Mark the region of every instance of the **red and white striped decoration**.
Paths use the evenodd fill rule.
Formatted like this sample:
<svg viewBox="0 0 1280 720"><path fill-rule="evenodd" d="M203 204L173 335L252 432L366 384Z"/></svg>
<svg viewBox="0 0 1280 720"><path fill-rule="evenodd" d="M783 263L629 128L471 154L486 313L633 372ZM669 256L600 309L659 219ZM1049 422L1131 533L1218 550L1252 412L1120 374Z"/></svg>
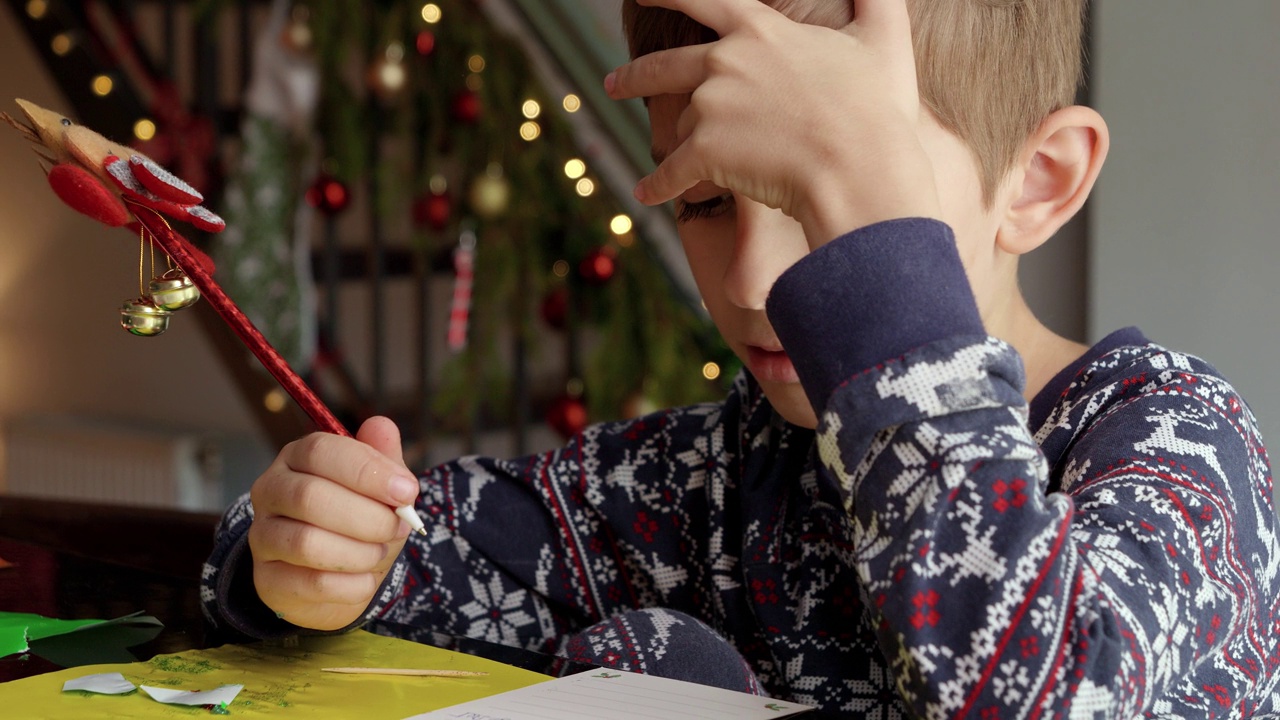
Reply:
<svg viewBox="0 0 1280 720"><path fill-rule="evenodd" d="M447 334L447 341L449 349L454 352L459 352L466 346L473 285L476 236L472 230L464 229L460 235L459 244L454 253L455 280Z"/></svg>

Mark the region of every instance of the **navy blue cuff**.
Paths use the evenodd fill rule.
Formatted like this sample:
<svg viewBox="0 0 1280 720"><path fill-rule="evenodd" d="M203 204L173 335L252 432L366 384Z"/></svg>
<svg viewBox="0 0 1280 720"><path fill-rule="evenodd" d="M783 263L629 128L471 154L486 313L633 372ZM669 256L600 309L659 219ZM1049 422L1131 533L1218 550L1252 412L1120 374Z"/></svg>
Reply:
<svg viewBox="0 0 1280 720"><path fill-rule="evenodd" d="M853 376L922 345L951 336L986 334L949 225L933 219L910 218L880 222L848 233L813 251L782 274L773 286L765 306L771 324L792 361L815 411L821 414L834 388Z"/></svg>
<svg viewBox="0 0 1280 720"><path fill-rule="evenodd" d="M268 639L309 632L279 618L258 596L253 582L252 561L246 534L238 538L224 560L216 586L217 602L224 617L234 630L256 639Z"/></svg>

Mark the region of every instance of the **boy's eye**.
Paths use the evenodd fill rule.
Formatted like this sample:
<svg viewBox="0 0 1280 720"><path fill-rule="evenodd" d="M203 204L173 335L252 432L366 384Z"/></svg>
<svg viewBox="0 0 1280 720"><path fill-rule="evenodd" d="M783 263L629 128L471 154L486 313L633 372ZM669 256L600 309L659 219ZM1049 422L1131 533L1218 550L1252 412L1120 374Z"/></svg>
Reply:
<svg viewBox="0 0 1280 720"><path fill-rule="evenodd" d="M683 223L695 220L720 216L734 207L735 201L731 192L699 202L688 202L681 200L677 200L677 221Z"/></svg>

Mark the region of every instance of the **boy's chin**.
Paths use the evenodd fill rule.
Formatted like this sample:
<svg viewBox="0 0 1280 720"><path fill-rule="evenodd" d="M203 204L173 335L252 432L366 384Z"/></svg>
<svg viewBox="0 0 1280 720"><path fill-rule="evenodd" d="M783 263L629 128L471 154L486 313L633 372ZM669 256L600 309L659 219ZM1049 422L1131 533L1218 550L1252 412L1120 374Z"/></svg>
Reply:
<svg viewBox="0 0 1280 720"><path fill-rule="evenodd" d="M794 425L815 430L817 423L816 415L800 383L784 383L786 384L760 382L761 387L773 408L788 422Z"/></svg>

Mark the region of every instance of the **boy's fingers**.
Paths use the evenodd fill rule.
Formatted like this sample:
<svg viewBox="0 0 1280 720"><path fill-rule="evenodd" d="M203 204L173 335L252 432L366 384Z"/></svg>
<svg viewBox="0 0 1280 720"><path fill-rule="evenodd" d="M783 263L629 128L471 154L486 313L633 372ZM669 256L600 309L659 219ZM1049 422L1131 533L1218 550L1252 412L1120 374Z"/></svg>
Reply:
<svg viewBox="0 0 1280 720"><path fill-rule="evenodd" d="M281 561L260 562L255 559L254 582L260 596L270 606L281 604L295 606L300 602L309 604L322 603L326 605L351 605L363 609L376 591L381 579L374 573L342 573L325 571L294 565Z"/></svg>
<svg viewBox="0 0 1280 720"><path fill-rule="evenodd" d="M266 522L253 524L250 528L250 546L254 559L263 562L281 561L292 565L326 571L346 573L377 572L388 554L386 545L358 541L313 525L282 517L275 517Z"/></svg>
<svg viewBox="0 0 1280 720"><path fill-rule="evenodd" d="M394 460L379 450L359 440L325 433L314 433L287 445L280 457L290 470L331 480L360 494L391 506L407 505L415 501L418 494L418 482L400 461Z"/></svg>
<svg viewBox="0 0 1280 720"><path fill-rule="evenodd" d="M647 205L656 205L674 199L701 180L692 169L693 154L689 142L680 144L653 172L638 183L634 193L637 200Z"/></svg>
<svg viewBox="0 0 1280 720"><path fill-rule="evenodd" d="M706 45L692 45L652 53L638 58L618 68L605 79L605 88L612 99L623 99L649 97L665 94L691 94L705 79L705 56L708 49Z"/></svg>
<svg viewBox="0 0 1280 720"><path fill-rule="evenodd" d="M357 493L346 487L319 477L294 472L281 474L270 483L252 489L251 498L257 516L273 518L279 516L291 518L356 540L372 543L384 543L394 540L399 530L399 519L386 504Z"/></svg>

